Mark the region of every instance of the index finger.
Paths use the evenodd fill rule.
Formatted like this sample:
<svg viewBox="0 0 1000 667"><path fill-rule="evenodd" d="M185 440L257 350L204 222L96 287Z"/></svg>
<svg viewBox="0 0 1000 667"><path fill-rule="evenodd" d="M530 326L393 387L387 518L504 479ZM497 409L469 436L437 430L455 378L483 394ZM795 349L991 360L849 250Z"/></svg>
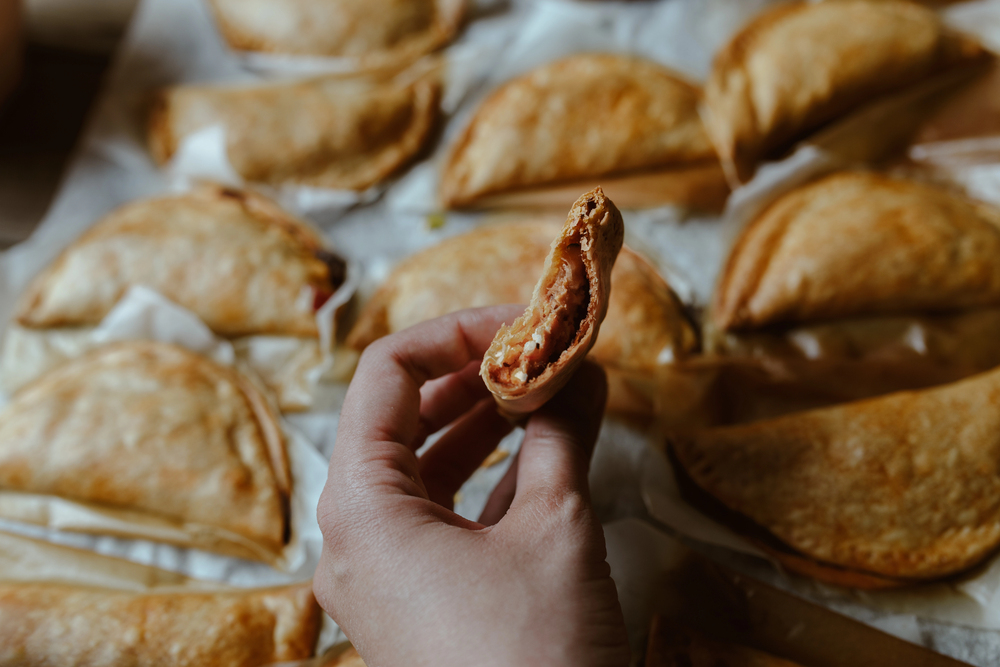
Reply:
<svg viewBox="0 0 1000 667"><path fill-rule="evenodd" d="M407 446L418 433L420 404L420 388L425 382L463 369L470 361L481 359L502 323L513 321L523 310L523 306L509 305L461 311L422 323L373 343L363 354L345 400L338 427L338 434L334 454L342 464L364 460L369 443L397 443L412 455ZM384 458L386 451L377 456Z"/></svg>

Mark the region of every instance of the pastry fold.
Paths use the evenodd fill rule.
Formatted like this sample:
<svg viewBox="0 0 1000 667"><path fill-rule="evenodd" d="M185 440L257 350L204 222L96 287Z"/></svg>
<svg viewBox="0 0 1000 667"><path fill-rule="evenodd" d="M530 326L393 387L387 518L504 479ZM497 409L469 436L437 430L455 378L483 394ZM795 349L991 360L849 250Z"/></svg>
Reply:
<svg viewBox="0 0 1000 667"><path fill-rule="evenodd" d="M481 375L497 402L501 412L512 418L526 415L538 409L566 384L594 345L608 310L611 288L611 272L623 243L624 225L620 212L598 187L581 196L571 209L561 233L554 241L526 311L510 325L501 327L483 359Z"/></svg>
<svg viewBox="0 0 1000 667"><path fill-rule="evenodd" d="M179 196L137 201L117 209L87 231L31 282L18 304L14 319L23 326L35 329L97 325L132 285L145 285L198 315L214 332L227 337L262 334L317 337L316 309L344 282L345 263L325 249L320 235L305 223L287 214L272 202L256 194L217 186L208 186Z"/></svg>
<svg viewBox="0 0 1000 667"><path fill-rule="evenodd" d="M719 164L697 111L700 90L659 65L639 58L607 54L580 54L542 66L501 86L483 103L452 148L441 176L440 195L446 207L463 207L491 194L605 175L693 165Z"/></svg>
<svg viewBox="0 0 1000 667"><path fill-rule="evenodd" d="M712 314L713 325L720 330L739 330L861 316L952 311L1000 305L1000 210L932 185L867 173L846 172L828 176L783 195L747 227L735 245L717 285Z"/></svg>
<svg viewBox="0 0 1000 667"><path fill-rule="evenodd" d="M217 665L221 667L254 667L278 661L297 660L312 657L321 626L321 611L312 594L310 582L274 588L241 589L201 583L164 570L8 534L0 534L0 664L33 667L47 665L77 665L85 667L196 665Z"/></svg>
<svg viewBox="0 0 1000 667"><path fill-rule="evenodd" d="M936 579L959 573L985 560L1000 544L1000 409L1000 372L995 370L953 384L916 392L905 392L740 426L712 429L672 438L673 452L688 477L704 491L781 542L773 551L792 570L840 584L867 587L903 584Z"/></svg>
<svg viewBox="0 0 1000 667"><path fill-rule="evenodd" d="M394 270L364 308L347 338L347 344L359 351L378 338L428 320L466 308L530 302L537 276L544 265L553 240L560 232L558 224L535 220L485 226L442 242L406 259ZM697 336L672 289L650 264L624 245L611 272L612 291L601 335L591 350L591 357L606 367L634 373L652 373L665 364L684 357L697 347Z"/></svg>
<svg viewBox="0 0 1000 667"><path fill-rule="evenodd" d="M411 161L425 144L438 118L440 83L433 73L413 78L340 77L331 76L298 82L241 87L205 86L181 86L162 90L155 99L148 123L149 146L155 159L162 164L171 158L186 137L210 126L221 125L225 132L226 154L235 171L247 180L277 185L287 183L326 188L363 190L383 180Z"/></svg>
<svg viewBox="0 0 1000 667"><path fill-rule="evenodd" d="M904 0L840 0L825 2L794 2L768 9L739 32L717 55L705 90L706 124L721 160L741 182L751 178L759 160L785 148L818 127L883 94L891 93L958 66L983 58L986 54L975 40L949 30L933 10Z"/></svg>
<svg viewBox="0 0 1000 667"><path fill-rule="evenodd" d="M151 341L112 344L66 363L20 391L0 414L0 487L2 491L58 497L130 516L145 515L196 535L213 532L256 548L239 550L241 556L275 559L284 547L289 533L288 505L292 482L282 430L263 397L243 375L181 348Z"/></svg>
<svg viewBox="0 0 1000 667"><path fill-rule="evenodd" d="M450 42L461 26L466 8L466 0L210 0L219 29L229 45L236 49L292 54L355 58L362 68L398 67Z"/></svg>

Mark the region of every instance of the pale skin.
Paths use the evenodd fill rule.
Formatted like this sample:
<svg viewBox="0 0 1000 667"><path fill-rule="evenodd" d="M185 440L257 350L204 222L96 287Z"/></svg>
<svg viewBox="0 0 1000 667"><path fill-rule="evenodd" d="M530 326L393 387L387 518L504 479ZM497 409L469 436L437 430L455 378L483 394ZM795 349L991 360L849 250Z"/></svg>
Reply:
<svg viewBox="0 0 1000 667"><path fill-rule="evenodd" d="M460 312L431 321L375 342L363 355L343 407L328 480L317 510L325 544L313 585L318 601L348 635L370 667L530 665L589 667L627 665L629 657L624 622L606 557L604 534L591 506L587 475L606 399L606 381L602 369L587 362L562 392L528 420L521 452L492 495L478 522L463 519L452 511L454 494L512 427L498 415L477 370L497 328L522 313L522 307L504 306ZM421 456L415 454L428 436L449 425L453 427Z"/></svg>

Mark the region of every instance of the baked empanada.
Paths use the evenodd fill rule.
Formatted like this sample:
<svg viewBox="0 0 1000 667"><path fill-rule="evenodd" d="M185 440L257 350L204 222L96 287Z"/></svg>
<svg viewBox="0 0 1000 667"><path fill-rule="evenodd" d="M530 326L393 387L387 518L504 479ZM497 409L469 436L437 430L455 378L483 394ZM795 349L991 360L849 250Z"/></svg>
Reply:
<svg viewBox="0 0 1000 667"><path fill-rule="evenodd" d="M121 207L89 229L32 282L20 300L14 317L20 325L36 329L97 325L132 285L145 285L198 315L214 332L227 337L262 334L317 337L316 310L344 282L345 263L324 249L320 234L261 196L212 185L178 196L134 202Z"/></svg>
<svg viewBox="0 0 1000 667"><path fill-rule="evenodd" d="M527 310L510 325L501 327L483 358L481 375L505 415L512 417L527 415L543 405L568 382L595 343L608 310L612 269L623 243L624 225L620 212L598 187L582 196L571 209L561 233L553 242Z"/></svg>
<svg viewBox="0 0 1000 667"><path fill-rule="evenodd" d="M300 82L269 84L250 87L180 86L159 92L149 118L149 144L154 157L160 164L169 160L186 137L208 127L221 124L225 133L227 156L235 171L247 180L275 184L289 183L326 188L364 190L388 177L413 159L427 141L438 117L440 84L436 77L428 73L413 80L364 78L325 77Z"/></svg>
<svg viewBox="0 0 1000 667"><path fill-rule="evenodd" d="M736 330L858 316L950 311L1000 305L1000 211L935 186L868 173L847 172L831 175L783 195L746 228L732 251L718 285L711 319L718 330Z"/></svg>
<svg viewBox="0 0 1000 667"><path fill-rule="evenodd" d="M769 9L741 30L717 55L705 91L707 127L723 164L732 167L735 177L744 181L753 175L758 161L798 140L811 131L882 94L894 92L949 69L982 58L986 54L975 40L949 30L933 10L907 1L840 0L824 2L794 2Z"/></svg>
<svg viewBox="0 0 1000 667"><path fill-rule="evenodd" d="M489 225L444 241L403 261L392 273L365 307L347 338L348 345L360 350L378 338L424 321L466 308L529 302L552 242L560 231L559 225L540 221ZM591 351L592 357L603 365L628 372L651 373L665 363L684 357L697 346L696 334L684 314L679 300L661 276L643 259L627 247L622 247L611 273L612 291L600 336Z"/></svg>
<svg viewBox="0 0 1000 667"><path fill-rule="evenodd" d="M673 451L689 478L726 507L751 520L796 552L781 560L792 569L842 584L869 587L937 579L969 569L995 551L1000 541L1000 371L995 370L953 384L917 392L905 392L739 426L714 429L672 438Z"/></svg>
<svg viewBox="0 0 1000 667"><path fill-rule="evenodd" d="M195 665L214 665L222 667L253 667L278 661L305 659L313 655L321 624L321 612L308 582L276 588L241 589L197 582L177 574L118 559L7 534L0 534L0 664L33 667L45 665L78 665L88 667Z"/></svg>
<svg viewBox="0 0 1000 667"><path fill-rule="evenodd" d="M697 111L700 90L659 65L639 58L607 54L580 54L540 67L499 87L480 107L451 150L441 176L440 195L445 207L461 207L491 194L611 174L694 165L719 165Z"/></svg>
<svg viewBox="0 0 1000 667"><path fill-rule="evenodd" d="M231 46L238 49L305 55L336 56L357 59L362 67L396 67L451 42L461 25L467 0L210 0L220 31Z"/></svg>
<svg viewBox="0 0 1000 667"><path fill-rule="evenodd" d="M64 364L23 389L0 414L0 490L57 497L120 512L145 514L194 534L214 532L234 536L221 541L252 545L241 548L237 554L272 560L282 550L288 536L288 504L292 481L282 431L263 397L243 375L182 348L152 341L112 344Z"/></svg>

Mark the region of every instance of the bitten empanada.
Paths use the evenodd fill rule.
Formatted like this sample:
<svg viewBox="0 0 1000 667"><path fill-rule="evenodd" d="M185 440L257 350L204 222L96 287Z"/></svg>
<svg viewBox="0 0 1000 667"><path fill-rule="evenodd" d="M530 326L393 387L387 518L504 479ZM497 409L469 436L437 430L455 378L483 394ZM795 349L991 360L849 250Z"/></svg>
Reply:
<svg viewBox="0 0 1000 667"><path fill-rule="evenodd" d="M196 314L216 333L229 337L263 334L317 337L316 310L344 282L345 266L342 260L323 249L324 243L318 233L265 198L246 192L211 185L179 196L133 202L114 211L82 235L30 284L17 305L15 320L22 326L35 329L97 325L132 285L145 285Z"/></svg>
<svg viewBox="0 0 1000 667"><path fill-rule="evenodd" d="M795 553L781 560L792 569L842 584L864 586L897 585L940 578L971 568L995 551L1000 542L1000 373L995 370L953 384L916 392L904 392L744 425L706 430L672 438L673 451L691 480L724 505L768 531Z"/></svg>
<svg viewBox="0 0 1000 667"><path fill-rule="evenodd" d="M516 417L526 415L540 408L569 381L595 343L608 310L612 269L623 243L624 225L620 212L598 187L581 196L571 209L561 233L553 242L527 310L510 325L501 327L483 358L481 375L505 416Z"/></svg>
<svg viewBox="0 0 1000 667"><path fill-rule="evenodd" d="M292 484L284 437L275 416L253 384L239 373L182 348L152 341L111 344L68 362L23 389L0 414L0 490L60 497L75 502L150 516L183 529L194 526L235 536L232 541L254 544L253 555L270 554L272 559L282 550L288 536L288 502Z"/></svg>
<svg viewBox="0 0 1000 667"><path fill-rule="evenodd" d="M314 599L309 582L280 587L242 589L193 581L182 575L118 559L9 534L0 534L0 664L39 667L46 665L77 665L84 667L215 665L222 667L255 667L273 662L304 659L313 656L321 624L321 610Z"/></svg>
<svg viewBox="0 0 1000 667"><path fill-rule="evenodd" d="M724 165L732 167L735 177L744 181L752 176L759 160L785 148L818 127L883 94L892 93L944 71L982 58L986 54L975 40L949 30L933 10L904 0L840 0L825 2L793 2L767 10L737 34L717 55L705 91L707 129Z"/></svg>
<svg viewBox="0 0 1000 667"><path fill-rule="evenodd" d="M466 0L209 0L220 30L229 45L238 49L293 54L355 58L361 68L397 67L449 43L460 28L466 8Z"/></svg>
<svg viewBox="0 0 1000 667"><path fill-rule="evenodd" d="M1000 305L1000 210L932 185L867 173L849 172L835 174L794 190L778 199L747 227L733 249L716 290L711 321L719 330L737 330L859 316L938 312Z"/></svg>
<svg viewBox="0 0 1000 667"><path fill-rule="evenodd" d="M462 309L530 301L538 275L544 264L553 239L560 233L559 225L541 221L488 225L444 241L403 261L391 274L364 308L347 339L348 345L360 350L378 338L427 320ZM628 372L649 373L666 363L684 357L697 346L696 334L684 314L680 301L663 278L643 259L627 247L622 247L611 273L612 292L601 334L591 351L592 357L604 366Z"/></svg>
<svg viewBox="0 0 1000 667"><path fill-rule="evenodd" d="M481 106L451 150L441 177L440 194L444 206L459 207L491 194L612 174L700 164L719 164L697 111L700 90L657 64L634 57L606 54L580 54L540 67L499 87Z"/></svg>
<svg viewBox="0 0 1000 667"><path fill-rule="evenodd" d="M162 164L171 158L186 137L210 126L221 125L224 131L228 159L235 171L246 180L274 184L291 183L325 188L363 190L387 178L413 159L431 134L438 116L440 84L434 75L428 74L409 80L329 76L300 82L271 84L248 87L182 86L162 90L156 97L149 120L149 144L154 157Z"/></svg>

